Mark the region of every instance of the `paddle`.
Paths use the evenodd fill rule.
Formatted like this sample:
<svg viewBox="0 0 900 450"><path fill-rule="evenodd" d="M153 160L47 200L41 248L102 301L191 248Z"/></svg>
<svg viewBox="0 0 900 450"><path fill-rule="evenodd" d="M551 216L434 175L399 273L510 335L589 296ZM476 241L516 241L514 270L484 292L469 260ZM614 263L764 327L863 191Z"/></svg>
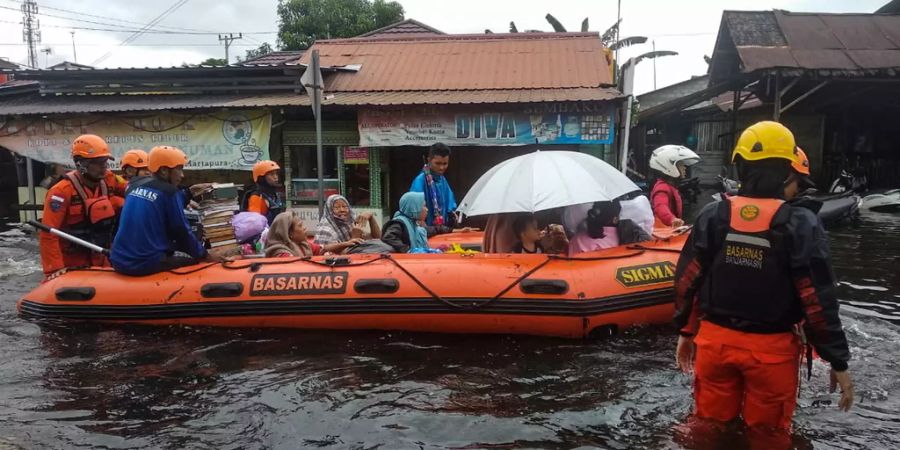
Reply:
<svg viewBox="0 0 900 450"><path fill-rule="evenodd" d="M93 251L107 256L110 254L109 250L92 243L79 238L55 228L49 227L39 222L30 219L27 224L35 228L45 232L50 233Z"/></svg>

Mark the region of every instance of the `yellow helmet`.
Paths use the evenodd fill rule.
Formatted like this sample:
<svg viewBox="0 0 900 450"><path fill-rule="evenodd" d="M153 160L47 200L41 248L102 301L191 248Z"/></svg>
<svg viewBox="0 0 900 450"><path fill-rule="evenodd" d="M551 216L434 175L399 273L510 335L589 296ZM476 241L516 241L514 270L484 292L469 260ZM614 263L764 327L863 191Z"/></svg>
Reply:
<svg viewBox="0 0 900 450"><path fill-rule="evenodd" d="M732 155L732 163L738 155L748 161L754 161L772 158L782 158L794 163L799 163L800 159L793 134L788 128L779 123L771 121L761 121L744 130L737 142Z"/></svg>

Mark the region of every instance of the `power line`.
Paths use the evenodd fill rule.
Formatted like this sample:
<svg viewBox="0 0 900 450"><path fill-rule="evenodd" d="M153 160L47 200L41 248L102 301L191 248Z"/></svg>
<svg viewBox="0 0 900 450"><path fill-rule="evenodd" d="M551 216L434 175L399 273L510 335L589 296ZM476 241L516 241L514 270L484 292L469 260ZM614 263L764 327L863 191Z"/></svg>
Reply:
<svg viewBox="0 0 900 450"><path fill-rule="evenodd" d="M118 44L118 47L129 43L138 38L146 32L146 30L152 27L164 19L173 12L188 2L190 0L177 0L177 1L145 25L140 31L136 32ZM113 50L112 49L90 64L91 66L95 66L108 58L112 54Z"/></svg>
<svg viewBox="0 0 900 450"><path fill-rule="evenodd" d="M90 27L55 25L50 25L44 24L43 27L49 28L82 30L95 31L105 31L117 33L135 33L141 31L137 29L114 29ZM217 35L221 33L203 32L186 32L155 30L146 30L144 34L182 35ZM242 32L245 37L249 34L256 35L260 35L277 34L277 31L270 31L266 32L258 31L253 32ZM2 20L0 20L0 23L21 24L21 22Z"/></svg>
<svg viewBox="0 0 900 450"><path fill-rule="evenodd" d="M90 17L115 21L140 25L144 24L141 22L113 17L86 13L84 12L67 9L44 5L42 8L44 9L63 12L81 16ZM198 29L163 25L158 25L158 28L166 28L174 30L205 32L214 33L213 31L209 30ZM6 0L11 2L18 3L18 0Z"/></svg>
<svg viewBox="0 0 900 450"><path fill-rule="evenodd" d="M85 27L80 26L44 25L46 27L54 28L75 29L95 31L124 32L136 33L139 32L157 34L188 35L218 35L221 33L209 31L186 31L164 30L149 28L145 30L143 28L139 29L122 27L120 25L59 16L51 15L41 13L38 15L67 20L108 26L119 27L113 29L107 28ZM249 34L256 35L277 34L277 31L252 31L250 32L241 32L245 35ZM19 11L18 9L4 6L0 6L0 9L5 9ZM1 20L0 22L6 23L21 24L18 22ZM167 28L176 28L174 27L164 27Z"/></svg>
<svg viewBox="0 0 900 450"><path fill-rule="evenodd" d="M133 43L126 46L131 47L221 47L221 44L205 43L192 44L188 43ZM88 46L86 47L108 46L108 43L78 43L79 47ZM69 46L73 43L69 42L49 43L43 42L44 45L49 46ZM25 46L28 44L22 43L0 43L0 46ZM231 46L248 47L256 47L257 45L249 43L243 44L236 43Z"/></svg>

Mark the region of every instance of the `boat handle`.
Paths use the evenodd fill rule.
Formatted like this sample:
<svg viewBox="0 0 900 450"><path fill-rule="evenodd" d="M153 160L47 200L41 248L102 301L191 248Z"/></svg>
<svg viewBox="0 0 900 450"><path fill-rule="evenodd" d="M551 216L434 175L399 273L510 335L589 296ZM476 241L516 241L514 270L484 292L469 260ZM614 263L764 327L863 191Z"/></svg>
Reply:
<svg viewBox="0 0 900 450"><path fill-rule="evenodd" d="M530 294L557 295L561 295L567 293L569 289L569 285L565 280L545 279L526 279L520 282L520 288L523 293Z"/></svg>
<svg viewBox="0 0 900 450"><path fill-rule="evenodd" d="M208 298L237 297L243 293L244 287L242 283L236 282L227 282L225 283L210 283L202 285L200 292L203 298Z"/></svg>
<svg viewBox="0 0 900 450"><path fill-rule="evenodd" d="M385 294L394 293L399 290L399 280L392 278L386 278L382 279L363 279L359 280L354 283L354 288L357 293L370 294Z"/></svg>
<svg viewBox="0 0 900 450"><path fill-rule="evenodd" d="M95 288L91 287L69 287L67 288L63 288L57 289L55 293L57 300L62 301L89 301L95 296L96 292Z"/></svg>

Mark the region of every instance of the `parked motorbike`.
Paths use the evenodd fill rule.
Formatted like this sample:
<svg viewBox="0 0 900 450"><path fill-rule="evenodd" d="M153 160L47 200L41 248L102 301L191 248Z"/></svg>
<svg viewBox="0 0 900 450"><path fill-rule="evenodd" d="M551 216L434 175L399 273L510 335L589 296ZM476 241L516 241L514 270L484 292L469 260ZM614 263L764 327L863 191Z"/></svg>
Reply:
<svg viewBox="0 0 900 450"><path fill-rule="evenodd" d="M845 219L858 217L862 198L851 190L836 194L820 193L814 189L808 189L791 203L802 203L815 211L826 226L835 224ZM713 196L717 201L728 196L738 195L740 184L737 180L730 179L723 175L718 175L717 180L720 192Z"/></svg>

